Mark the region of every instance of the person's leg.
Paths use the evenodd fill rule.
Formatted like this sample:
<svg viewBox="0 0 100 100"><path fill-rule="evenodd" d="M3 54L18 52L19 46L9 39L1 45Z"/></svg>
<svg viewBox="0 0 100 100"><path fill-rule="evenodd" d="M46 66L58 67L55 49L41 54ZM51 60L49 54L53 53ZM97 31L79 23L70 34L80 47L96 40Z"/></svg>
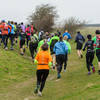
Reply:
<svg viewBox="0 0 100 100"><path fill-rule="evenodd" d="M20 40L20 54L23 55L24 55L23 50L23 40Z"/></svg>
<svg viewBox="0 0 100 100"><path fill-rule="evenodd" d="M68 54L65 55L64 64L64 71L66 71L67 63L68 58Z"/></svg>
<svg viewBox="0 0 100 100"><path fill-rule="evenodd" d="M57 70L58 74L57 78L60 78L62 76L60 74L62 70L62 66L64 62L65 57L64 59L64 57L66 56L62 55L57 55L56 58L57 66Z"/></svg>
<svg viewBox="0 0 100 100"><path fill-rule="evenodd" d="M16 46L17 44L18 40L17 42L18 38L16 36L15 40Z"/></svg>
<svg viewBox="0 0 100 100"><path fill-rule="evenodd" d="M59 74L59 70L60 62L60 55L56 55L56 59L57 67L57 71Z"/></svg>
<svg viewBox="0 0 100 100"><path fill-rule="evenodd" d="M25 53L25 40L23 40L23 53Z"/></svg>
<svg viewBox="0 0 100 100"><path fill-rule="evenodd" d="M49 74L49 70L44 70L42 74L41 86L40 87L40 92L42 92L45 85L46 80Z"/></svg>
<svg viewBox="0 0 100 100"><path fill-rule="evenodd" d="M7 48L7 44L8 40L7 41L8 35L5 35L5 45Z"/></svg>
<svg viewBox="0 0 100 100"><path fill-rule="evenodd" d="M56 62L56 58L55 54L52 55L53 61L53 69L55 69Z"/></svg>
<svg viewBox="0 0 100 100"><path fill-rule="evenodd" d="M2 35L0 35L0 47L1 45L2 39Z"/></svg>
<svg viewBox="0 0 100 100"><path fill-rule="evenodd" d="M7 45L8 45L9 33L7 36Z"/></svg>
<svg viewBox="0 0 100 100"><path fill-rule="evenodd" d="M97 51L96 49L96 54L98 61L98 72L100 76L100 49L98 49Z"/></svg>
<svg viewBox="0 0 100 100"><path fill-rule="evenodd" d="M29 40L29 36L27 36L27 46L28 48Z"/></svg>
<svg viewBox="0 0 100 100"><path fill-rule="evenodd" d="M39 87L40 89L41 78L42 74L42 70L37 70L36 74L37 78L37 83L36 87L34 91L34 93L38 93Z"/></svg>
<svg viewBox="0 0 100 100"><path fill-rule="evenodd" d="M33 45L35 45L31 42L30 41L29 48L32 59L34 59L34 49Z"/></svg>
<svg viewBox="0 0 100 100"><path fill-rule="evenodd" d="M77 52L77 53L80 58L80 53L78 49Z"/></svg>
<svg viewBox="0 0 100 100"><path fill-rule="evenodd" d="M100 69L100 60L98 63L99 71Z"/></svg>
<svg viewBox="0 0 100 100"><path fill-rule="evenodd" d="M15 40L15 44L17 45L17 31L14 36Z"/></svg>
<svg viewBox="0 0 100 100"><path fill-rule="evenodd" d="M81 50L79 50L80 54L80 57L83 58L83 55Z"/></svg>
<svg viewBox="0 0 100 100"><path fill-rule="evenodd" d="M4 49L5 49L5 45L6 47L5 42L5 34L4 36L3 34L2 39L4 45Z"/></svg>
<svg viewBox="0 0 100 100"><path fill-rule="evenodd" d="M93 74L95 71L95 67L93 65L94 53L91 53L90 60L90 65L92 68Z"/></svg>
<svg viewBox="0 0 100 100"><path fill-rule="evenodd" d="M1 37L0 39L0 47L1 45Z"/></svg>
<svg viewBox="0 0 100 100"><path fill-rule="evenodd" d="M13 40L13 34L11 34L11 48L9 49L13 50L13 42L14 38Z"/></svg>
<svg viewBox="0 0 100 100"><path fill-rule="evenodd" d="M88 53L86 55L86 61L88 72L89 76L91 74L90 69L90 57Z"/></svg>
<svg viewBox="0 0 100 100"><path fill-rule="evenodd" d="M60 67L59 70L60 68L59 72L61 73L63 64L65 59L65 55L59 55L61 56L60 59Z"/></svg>

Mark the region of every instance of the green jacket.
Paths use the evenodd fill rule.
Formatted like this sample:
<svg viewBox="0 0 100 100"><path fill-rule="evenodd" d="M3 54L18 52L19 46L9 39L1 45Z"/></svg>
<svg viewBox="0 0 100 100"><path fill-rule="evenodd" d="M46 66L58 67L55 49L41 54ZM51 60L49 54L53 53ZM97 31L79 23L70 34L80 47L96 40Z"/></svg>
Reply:
<svg viewBox="0 0 100 100"><path fill-rule="evenodd" d="M70 55L71 51L71 46L69 42L65 40L63 40L66 45L67 45L68 49L68 52Z"/></svg>
<svg viewBox="0 0 100 100"><path fill-rule="evenodd" d="M38 47L37 49L38 51L43 44L44 44L44 40L42 40L38 43ZM49 42L47 42L48 44L49 46Z"/></svg>
<svg viewBox="0 0 100 100"><path fill-rule="evenodd" d="M55 36L51 38L49 44L50 46L52 42L52 40L58 40L59 42L59 37L57 36Z"/></svg>
<svg viewBox="0 0 100 100"><path fill-rule="evenodd" d="M93 43L96 44L96 36L91 39L95 42ZM100 48L96 48L98 47L94 48L97 50L98 49L100 49Z"/></svg>

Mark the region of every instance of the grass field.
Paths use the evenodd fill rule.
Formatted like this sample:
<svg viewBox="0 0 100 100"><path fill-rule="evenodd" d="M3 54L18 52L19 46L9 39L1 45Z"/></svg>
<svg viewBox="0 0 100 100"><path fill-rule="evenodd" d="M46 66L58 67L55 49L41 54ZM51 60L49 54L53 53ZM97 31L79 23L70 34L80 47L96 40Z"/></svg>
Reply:
<svg viewBox="0 0 100 100"><path fill-rule="evenodd" d="M97 71L98 69L97 64L97 60L95 56L94 64L96 68L96 73L89 76L88 77L87 72L85 60L85 51L84 53L84 57L83 59L79 59L77 56L75 48L75 44L74 41L71 41L72 48L72 52L69 56L67 71L68 72L64 72L62 71L61 75L62 75L61 79L57 80L56 77L56 71L54 71L50 70L50 73L45 87L43 91L43 96L41 97L39 97L33 94L34 89L36 84L36 74L35 76L36 71L36 67L33 63L30 57L29 58L29 54L28 49L26 52L28 53L24 56L21 56L18 54L19 52L18 48L16 48L17 50L12 51L8 50L8 51L3 50L0 46L0 100L100 100L100 75L98 75Z"/></svg>

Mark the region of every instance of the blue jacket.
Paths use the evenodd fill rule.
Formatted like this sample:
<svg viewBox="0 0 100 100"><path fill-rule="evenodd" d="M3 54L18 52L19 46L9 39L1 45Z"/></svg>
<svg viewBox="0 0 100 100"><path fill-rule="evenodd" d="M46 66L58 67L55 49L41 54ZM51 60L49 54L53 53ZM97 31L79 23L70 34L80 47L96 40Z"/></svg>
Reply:
<svg viewBox="0 0 100 100"><path fill-rule="evenodd" d="M12 29L11 30L11 34L12 34L16 33L13 31L15 30L14 25L11 24Z"/></svg>
<svg viewBox="0 0 100 100"><path fill-rule="evenodd" d="M85 42L85 37L84 39L83 35L79 34L78 33L75 39L75 42L79 42L79 40L83 40L81 41Z"/></svg>
<svg viewBox="0 0 100 100"><path fill-rule="evenodd" d="M64 55L68 53L68 49L67 45L63 42L62 41L58 41L55 45L53 49L53 51L54 51L56 55L63 54Z"/></svg>
<svg viewBox="0 0 100 100"><path fill-rule="evenodd" d="M10 29L8 27L8 34L10 34ZM9 26L12 26L10 25L12 24L8 23Z"/></svg>
<svg viewBox="0 0 100 100"><path fill-rule="evenodd" d="M70 39L72 38L70 34L67 32L66 31L63 35L64 36L62 37L67 36L69 40Z"/></svg>

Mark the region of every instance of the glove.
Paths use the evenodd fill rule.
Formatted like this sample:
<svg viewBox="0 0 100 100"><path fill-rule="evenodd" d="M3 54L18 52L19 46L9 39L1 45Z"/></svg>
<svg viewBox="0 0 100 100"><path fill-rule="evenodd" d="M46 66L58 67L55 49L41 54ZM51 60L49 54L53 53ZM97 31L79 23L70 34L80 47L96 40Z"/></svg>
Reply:
<svg viewBox="0 0 100 100"><path fill-rule="evenodd" d="M34 64L38 64L38 62L35 58L34 63Z"/></svg>
<svg viewBox="0 0 100 100"><path fill-rule="evenodd" d="M51 67L52 66L52 62L49 62L48 66Z"/></svg>

